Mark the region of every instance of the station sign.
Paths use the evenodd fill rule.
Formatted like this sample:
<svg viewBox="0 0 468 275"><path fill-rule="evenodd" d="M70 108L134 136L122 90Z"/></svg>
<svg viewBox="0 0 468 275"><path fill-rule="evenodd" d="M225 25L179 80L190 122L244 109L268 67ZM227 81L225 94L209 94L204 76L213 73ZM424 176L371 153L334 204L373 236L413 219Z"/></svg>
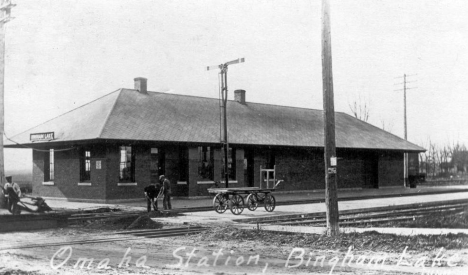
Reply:
<svg viewBox="0 0 468 275"><path fill-rule="evenodd" d="M54 140L54 132L45 132L43 133L34 133L30 134L30 141L47 141Z"/></svg>

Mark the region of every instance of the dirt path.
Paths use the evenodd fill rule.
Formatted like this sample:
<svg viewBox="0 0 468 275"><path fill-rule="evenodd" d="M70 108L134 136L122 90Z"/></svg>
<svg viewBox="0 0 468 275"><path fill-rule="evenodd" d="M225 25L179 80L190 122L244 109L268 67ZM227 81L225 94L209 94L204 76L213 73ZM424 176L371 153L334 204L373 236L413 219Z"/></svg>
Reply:
<svg viewBox="0 0 468 275"><path fill-rule="evenodd" d="M430 267L437 255L438 251L406 252L401 265L397 265L403 253L388 253L382 262L383 253L378 251L356 251L351 248L349 251L317 250L312 247L275 246L252 241L226 241L214 242L207 240L201 240L196 235L170 238L132 240L107 243L65 246L48 246L26 249L0 250L0 274L6 274L7 270L13 274L468 274L468 250L443 250L439 256L444 255L441 261L442 267ZM1 245L37 242L48 240L75 240L87 237L111 237L113 232L75 229L54 230L26 233L0 234ZM367 257L367 261L374 256L374 262L370 265L366 262L360 265L359 260ZM457 254L458 258L451 259L452 267L447 266L449 258ZM425 262L426 268L414 267L417 263ZM407 267L409 262L413 267ZM381 262L375 263L379 258Z"/></svg>

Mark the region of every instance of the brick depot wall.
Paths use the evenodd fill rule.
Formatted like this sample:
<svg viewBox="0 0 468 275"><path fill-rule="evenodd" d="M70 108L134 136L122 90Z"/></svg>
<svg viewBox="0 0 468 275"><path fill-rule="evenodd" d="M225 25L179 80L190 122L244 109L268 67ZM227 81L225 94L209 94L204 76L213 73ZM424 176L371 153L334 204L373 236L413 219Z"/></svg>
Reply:
<svg viewBox="0 0 468 275"><path fill-rule="evenodd" d="M373 154L359 151L355 150L337 150L338 163L337 167L338 181L338 188L364 188L366 185L366 181L370 181L368 173L370 173L371 168L366 166L372 165L372 162L377 160Z"/></svg>
<svg viewBox="0 0 468 275"><path fill-rule="evenodd" d="M219 187L225 187L223 174L222 173L223 161L221 151L221 149L214 149L214 170L213 181L210 181L210 183L202 184L198 184L198 182L205 181L198 174L199 157L198 152L198 147L189 147L189 171L188 196L206 196L210 195L207 190L213 186L215 182L221 182ZM244 150L236 147L236 181L230 180L229 183L229 187L245 187L244 178L243 164L244 162Z"/></svg>
<svg viewBox="0 0 468 275"><path fill-rule="evenodd" d="M91 186L78 186L79 179L79 155L77 150L55 152L55 186L43 186L44 172L44 156L45 152L33 151L33 194L48 197L61 197L96 200L135 199L143 197L143 188L150 184L150 154L152 146L142 145L132 145L135 152L135 178L136 186L118 186L119 178L120 144L102 144L92 146L91 169ZM291 191L321 189L325 187L324 179L323 150L316 149L275 148L275 161L277 172L277 179L285 180L280 186L281 191ZM359 188L364 186L365 180L366 166L372 161L378 161L378 176L379 186L397 186L402 185L403 177L403 153L380 152L377 158L368 159L373 153L362 152L355 150L338 150L338 188ZM165 174L172 183L173 196L205 196L210 194L206 191L214 184L197 184L201 179L198 174L198 147L192 146L188 148L188 179L186 185L177 183L180 177L179 162L179 146L165 146ZM241 187L246 186L244 179L244 148L236 148L236 177L237 183L230 183L230 187ZM264 148L253 148L254 166L254 186L259 186L260 176L260 166L265 167L267 162ZM214 181L222 181L222 168L221 149L216 149L214 153ZM101 161L101 168L97 169L97 161Z"/></svg>
<svg viewBox="0 0 468 275"><path fill-rule="evenodd" d="M302 149L282 148L280 149L275 149L275 160L277 172L277 179L285 181L279 186L280 190L289 191L300 190L325 189L325 177L323 153L323 149ZM338 163L337 167L338 177L338 188L369 188L376 182L372 181L372 165L378 165L378 177L374 178L380 183L383 179L383 185L394 185L398 181L400 170L400 160L396 159L394 154L391 158L384 159L384 163L380 163L377 153L371 151L349 150L337 150ZM266 163L261 151L256 150L255 155L255 186L258 186L259 178L259 167L262 163ZM379 164L374 163L379 161Z"/></svg>
<svg viewBox="0 0 468 275"><path fill-rule="evenodd" d="M100 158L91 158L91 186L79 186L80 178L80 158L78 150L67 150L69 151L54 151L54 185L43 185L44 179L44 154L48 154L48 152L37 151L33 151L33 195L48 197L59 197L73 199L92 199L90 200L104 199L105 195L105 173L100 170L96 170L96 161ZM59 150L60 148L55 149Z"/></svg>
<svg viewBox="0 0 468 275"><path fill-rule="evenodd" d="M277 172L276 178L285 181L279 186L280 190L287 191L299 190L324 189L324 169L323 152L318 150L292 149L283 149L281 150L276 150L275 152L276 174Z"/></svg>
<svg viewBox="0 0 468 275"><path fill-rule="evenodd" d="M211 184L199 184L196 182L203 180L198 173L199 158L198 151L198 147L190 147L189 150L189 189L188 196L204 196L208 195L207 189L213 185ZM214 181L219 180L219 176L216 172L219 167L217 164L216 159L219 159L219 152L215 151L214 154L215 163L214 164Z"/></svg>
<svg viewBox="0 0 468 275"><path fill-rule="evenodd" d="M151 163L151 147L164 148L165 158L164 164L165 168L164 175L168 178L171 183L171 189L174 196L186 196L187 192L188 186L184 185L178 185L177 182L179 178L179 148L175 146L169 146L163 147L159 146L137 145L132 145L132 149L135 150L135 178L136 186L119 186L119 170L120 154L119 150L120 144L116 144L107 146L107 176L108 180L107 185L107 200L135 199L144 197L144 188L151 183L150 167Z"/></svg>
<svg viewBox="0 0 468 275"><path fill-rule="evenodd" d="M363 178L362 171L362 167L365 163L360 159L339 159L338 162L337 172L338 176L338 188L362 188L364 183Z"/></svg>
<svg viewBox="0 0 468 275"><path fill-rule="evenodd" d="M197 185L198 171L198 148L196 147L189 147L188 152L188 159L189 173L188 178L189 176L188 185L188 196L190 197L195 196L199 196L199 194L203 194L203 190Z"/></svg>
<svg viewBox="0 0 468 275"><path fill-rule="evenodd" d="M189 147L189 185L188 196L209 196L207 189L213 187L215 181L222 181L221 176L222 176L220 172L222 167L221 153L221 149L215 149L213 154L214 162L214 170L213 179L212 183L203 184L199 184L200 181L206 182L206 179L201 178L198 173L199 159L198 151L198 147ZM219 187L225 187L224 183L221 183Z"/></svg>
<svg viewBox="0 0 468 275"><path fill-rule="evenodd" d="M237 149L236 147L236 179L237 183L230 184L230 186L235 187L245 187L248 185L245 183L244 174L244 150L239 148Z"/></svg>
<svg viewBox="0 0 468 275"><path fill-rule="evenodd" d="M219 182L224 181L224 176L222 170L224 160L223 160L222 156L221 149L214 149L214 181ZM219 187L226 187L224 183L220 183ZM197 174L197 180L201 180L201 179ZM198 161L197 164L195 165L198 165ZM203 188L206 189L206 187Z"/></svg>
<svg viewBox="0 0 468 275"><path fill-rule="evenodd" d="M106 199L109 200L132 199L137 198L144 198L144 187L148 185L150 180L149 161L150 155L148 147L144 146L132 146L132 150L135 150L135 178L136 186L119 186L120 160L120 144L111 144L107 146L107 176Z"/></svg>
<svg viewBox="0 0 468 275"><path fill-rule="evenodd" d="M404 162L403 153L381 153L379 156L378 172L379 176L379 187L400 186L404 186Z"/></svg>

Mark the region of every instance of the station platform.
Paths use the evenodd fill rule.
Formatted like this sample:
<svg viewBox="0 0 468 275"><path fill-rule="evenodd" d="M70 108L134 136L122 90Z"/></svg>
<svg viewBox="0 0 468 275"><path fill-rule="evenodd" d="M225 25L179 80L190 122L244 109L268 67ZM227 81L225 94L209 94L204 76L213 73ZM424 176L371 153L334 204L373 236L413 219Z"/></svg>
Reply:
<svg viewBox="0 0 468 275"><path fill-rule="evenodd" d="M178 219L185 222L190 221L196 221L202 223L208 223L212 221L216 221L223 220L227 222L231 222L237 220L245 220L251 218L260 219L274 215L279 216L286 216L326 212L326 205L322 202L310 202L312 203L302 204L277 205L273 212L267 212L260 203L256 211L250 211L246 207L240 215L233 215L228 208L226 212L219 214L213 210L206 211L190 212L184 213L182 216L170 218L176 223ZM468 199L468 190L465 189L461 192L456 192L437 194L421 193L421 192L406 196L381 197L369 198L364 200L358 197L351 198L339 201L338 206L340 211L360 209L369 209L383 207L390 207L400 205L443 201Z"/></svg>
<svg viewBox="0 0 468 275"><path fill-rule="evenodd" d="M233 226L240 229L246 229L288 232L316 234L325 234L327 228L307 225L298 226L286 225L281 225L256 223L256 221L281 219L299 217L306 217L315 213L326 213L326 208L325 203L321 202L313 202L305 204L301 204L277 205L273 212L267 212L261 203L255 211L250 211L246 207L240 215L233 215L228 208L225 213L219 214L213 210L207 211L189 212L183 213L178 216L163 218L153 218L161 222L190 225L208 225L221 224ZM381 208L392 208L403 205L413 205L427 203L457 201L468 199L468 190L464 189L458 189L462 192L454 192L438 194L427 192L408 193L404 196L395 196L379 197L363 199L359 197L347 197L347 199L339 201L338 206L339 211L356 210L369 210ZM370 227L364 228L350 227L340 228L341 233L348 233L372 231L378 232L383 234L414 235L468 234L468 229L421 228L400 228Z"/></svg>
<svg viewBox="0 0 468 275"><path fill-rule="evenodd" d="M415 188L407 188L401 187L377 189L338 190L338 201L363 200L363 204L369 204L371 199L393 198L414 197L438 194L451 194L468 192L468 185L456 185L452 186L441 186L433 187L423 186ZM52 209L61 210L82 210L100 208L118 208L123 210L140 211L146 211L146 202L145 197L138 201L114 203L95 203L68 201L63 199L45 198L47 203ZM275 197L277 206L319 203L323 203L325 199L325 193L323 189L316 191L305 191L290 193L279 191L275 191L272 193ZM203 198L174 198L171 200L173 209L179 211L186 212L207 211L212 209L213 197ZM0 215L12 215L5 209L0 209ZM162 198L158 201L158 205L162 210Z"/></svg>

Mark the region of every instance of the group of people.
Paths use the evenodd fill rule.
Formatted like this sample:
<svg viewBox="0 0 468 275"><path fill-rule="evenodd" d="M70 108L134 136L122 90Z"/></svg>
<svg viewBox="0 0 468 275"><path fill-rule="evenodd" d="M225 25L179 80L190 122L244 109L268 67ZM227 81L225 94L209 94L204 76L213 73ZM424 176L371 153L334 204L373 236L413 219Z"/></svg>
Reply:
<svg viewBox="0 0 468 275"><path fill-rule="evenodd" d="M144 188L144 193L147 200L147 209L150 213L152 205L155 211L159 211L158 210L157 198L163 196L163 206L164 210L168 210L172 209L171 202L171 187L170 182L163 174L159 178L159 183L154 183ZM16 204L21 196L21 190L18 184L13 182L11 176L6 176L6 182L3 188L8 210L12 213Z"/></svg>
<svg viewBox="0 0 468 275"><path fill-rule="evenodd" d="M5 176L7 182L6 182L3 188L8 210L11 213L13 213L14 208L19 200L22 194L21 195L21 190L18 184L13 182L12 181L12 176Z"/></svg>
<svg viewBox="0 0 468 275"><path fill-rule="evenodd" d="M160 196L163 196L163 206L164 210L168 210L172 209L171 202L171 193L172 195L170 182L163 174L159 178L159 183L152 183L148 186L144 188L144 193L147 200L147 209L149 213L151 210L151 206L153 206L154 211L158 211L158 207L157 200Z"/></svg>

